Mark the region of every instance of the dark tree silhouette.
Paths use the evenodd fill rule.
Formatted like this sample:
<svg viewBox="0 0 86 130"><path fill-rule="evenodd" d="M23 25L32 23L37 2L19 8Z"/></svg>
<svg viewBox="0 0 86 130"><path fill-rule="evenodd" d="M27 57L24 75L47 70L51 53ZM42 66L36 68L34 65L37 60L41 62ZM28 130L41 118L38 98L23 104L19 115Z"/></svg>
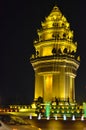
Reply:
<svg viewBox="0 0 86 130"><path fill-rule="evenodd" d="M43 98L40 96L39 96L37 101L40 103L43 103Z"/></svg>

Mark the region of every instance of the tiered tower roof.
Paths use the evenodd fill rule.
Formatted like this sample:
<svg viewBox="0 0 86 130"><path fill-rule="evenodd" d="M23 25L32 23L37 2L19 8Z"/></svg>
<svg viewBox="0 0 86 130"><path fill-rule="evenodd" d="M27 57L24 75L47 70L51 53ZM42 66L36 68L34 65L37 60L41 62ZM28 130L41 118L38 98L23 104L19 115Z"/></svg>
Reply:
<svg viewBox="0 0 86 130"><path fill-rule="evenodd" d="M39 47L42 47L46 45L47 46L48 44L48 46L52 44L54 47L56 44L57 51L59 48L60 50L61 48L62 54L65 48L66 48L68 53L76 53L77 49L77 42L75 42L73 41L74 37L73 31L70 29L70 25L66 18L65 17L61 12L57 6L54 6L52 10L48 16L46 17L45 18L44 22L41 22L41 29L39 29L37 30L38 36L38 40L36 40L34 41L34 45L37 51L39 51L39 53L40 53L40 51ZM40 54L40 56L44 56L42 55L41 54L43 53Z"/></svg>

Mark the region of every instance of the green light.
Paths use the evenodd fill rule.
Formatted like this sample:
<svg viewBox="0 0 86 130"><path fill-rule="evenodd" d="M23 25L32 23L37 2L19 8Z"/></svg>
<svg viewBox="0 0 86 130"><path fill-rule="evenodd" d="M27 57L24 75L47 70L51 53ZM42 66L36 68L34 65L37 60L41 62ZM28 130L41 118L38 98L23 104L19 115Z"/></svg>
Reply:
<svg viewBox="0 0 86 130"><path fill-rule="evenodd" d="M83 103L83 107L84 117L86 117L86 103Z"/></svg>
<svg viewBox="0 0 86 130"><path fill-rule="evenodd" d="M48 102L47 104L46 102L45 111L46 117L49 117L50 115L50 102Z"/></svg>

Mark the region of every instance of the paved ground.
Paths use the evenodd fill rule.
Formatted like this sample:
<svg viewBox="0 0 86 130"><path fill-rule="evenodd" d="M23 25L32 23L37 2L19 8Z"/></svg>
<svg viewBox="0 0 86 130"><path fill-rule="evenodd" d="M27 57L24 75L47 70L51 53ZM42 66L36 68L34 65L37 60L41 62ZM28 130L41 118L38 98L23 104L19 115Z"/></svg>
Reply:
<svg viewBox="0 0 86 130"><path fill-rule="evenodd" d="M44 130L86 130L86 120L84 121L78 120L74 121L70 120L62 121L64 120L53 120L55 119L51 120L53 119L49 120L44 120L46 119L42 120L33 119L28 121L35 126L40 128Z"/></svg>

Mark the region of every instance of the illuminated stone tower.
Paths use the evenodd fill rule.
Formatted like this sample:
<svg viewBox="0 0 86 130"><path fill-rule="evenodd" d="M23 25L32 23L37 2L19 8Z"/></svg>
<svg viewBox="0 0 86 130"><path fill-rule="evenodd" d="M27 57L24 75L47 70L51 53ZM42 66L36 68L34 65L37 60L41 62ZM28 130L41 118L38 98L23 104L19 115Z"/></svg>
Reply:
<svg viewBox="0 0 86 130"><path fill-rule="evenodd" d="M44 22L41 23L41 29L37 30L38 38L39 39L34 41L34 46L35 50L33 55L32 53L31 62L35 72L35 92L34 99L36 99L40 96L43 97L44 101L52 101L55 97L59 99L61 101L67 101L65 100L74 101L75 99L75 82L76 72L79 66L79 64L80 58L76 56L77 50L77 43L73 41L73 31L70 30L70 25L67 20L62 14L58 7L56 5L51 12L48 17L46 17Z"/></svg>

